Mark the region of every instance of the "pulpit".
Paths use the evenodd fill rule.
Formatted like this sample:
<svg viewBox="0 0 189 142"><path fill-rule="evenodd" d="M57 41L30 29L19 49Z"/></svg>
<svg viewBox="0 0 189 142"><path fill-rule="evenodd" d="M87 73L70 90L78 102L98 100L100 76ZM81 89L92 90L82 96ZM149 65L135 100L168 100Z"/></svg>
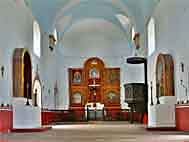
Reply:
<svg viewBox="0 0 189 142"><path fill-rule="evenodd" d="M145 84L143 83L129 83L124 85L125 89L125 100L129 105L130 109L131 107L130 114L130 120L132 124L133 122L133 112L136 111L134 112L144 113L146 109L145 96L146 95L145 90Z"/></svg>

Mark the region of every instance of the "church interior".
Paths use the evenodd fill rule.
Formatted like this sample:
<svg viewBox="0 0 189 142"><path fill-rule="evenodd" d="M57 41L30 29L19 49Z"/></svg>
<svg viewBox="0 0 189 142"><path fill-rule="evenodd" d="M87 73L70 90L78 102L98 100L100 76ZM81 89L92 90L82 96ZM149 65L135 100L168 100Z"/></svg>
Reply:
<svg viewBox="0 0 189 142"><path fill-rule="evenodd" d="M189 44L188 35L189 0L183 0L0 0L0 7L0 44L0 127L0 142L50 142L69 141L86 142L90 141L129 142L133 141L148 142L178 142L189 141L189 64L188 49Z"/></svg>

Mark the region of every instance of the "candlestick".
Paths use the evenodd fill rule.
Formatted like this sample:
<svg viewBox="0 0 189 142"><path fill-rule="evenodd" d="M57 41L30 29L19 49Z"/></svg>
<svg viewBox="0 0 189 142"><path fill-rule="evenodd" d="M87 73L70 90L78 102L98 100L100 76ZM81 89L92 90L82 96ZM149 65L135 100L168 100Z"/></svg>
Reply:
<svg viewBox="0 0 189 142"><path fill-rule="evenodd" d="M34 101L34 106L37 107L37 89L35 89L34 98L35 96Z"/></svg>
<svg viewBox="0 0 189 142"><path fill-rule="evenodd" d="M26 84L27 92L27 100L26 104L27 106L30 105L29 102L29 83Z"/></svg>
<svg viewBox="0 0 189 142"><path fill-rule="evenodd" d="M152 93L153 89L152 84L152 80L151 82L151 106L153 106L153 94Z"/></svg>
<svg viewBox="0 0 189 142"><path fill-rule="evenodd" d="M157 86L157 91L156 96L157 100L157 104L160 104L159 97L159 93L161 93L160 84L158 82L156 86Z"/></svg>

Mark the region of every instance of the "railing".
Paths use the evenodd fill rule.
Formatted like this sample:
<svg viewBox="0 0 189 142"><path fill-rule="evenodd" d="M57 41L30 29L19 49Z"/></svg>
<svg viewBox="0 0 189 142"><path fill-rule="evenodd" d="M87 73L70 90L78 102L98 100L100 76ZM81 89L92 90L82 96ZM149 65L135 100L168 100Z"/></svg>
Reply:
<svg viewBox="0 0 189 142"><path fill-rule="evenodd" d="M90 121L90 120L97 121L130 121L130 118L133 117L133 121L142 122L143 117L142 119L144 113L137 112L133 112L132 117L131 114L128 110L122 109L111 109L95 110L83 109L81 110L43 110L42 113L42 123L45 124L55 123L62 122L73 122Z"/></svg>

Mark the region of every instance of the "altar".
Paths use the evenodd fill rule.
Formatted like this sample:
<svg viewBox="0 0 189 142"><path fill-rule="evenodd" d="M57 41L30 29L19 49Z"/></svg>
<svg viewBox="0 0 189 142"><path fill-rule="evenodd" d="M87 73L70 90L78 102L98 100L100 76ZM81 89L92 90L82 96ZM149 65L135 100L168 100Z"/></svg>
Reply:
<svg viewBox="0 0 189 142"><path fill-rule="evenodd" d="M86 120L90 121L91 120L96 120L94 121L102 120L100 121L104 120L104 114L105 116L104 109L104 104L98 103L87 103L85 106L85 116Z"/></svg>

